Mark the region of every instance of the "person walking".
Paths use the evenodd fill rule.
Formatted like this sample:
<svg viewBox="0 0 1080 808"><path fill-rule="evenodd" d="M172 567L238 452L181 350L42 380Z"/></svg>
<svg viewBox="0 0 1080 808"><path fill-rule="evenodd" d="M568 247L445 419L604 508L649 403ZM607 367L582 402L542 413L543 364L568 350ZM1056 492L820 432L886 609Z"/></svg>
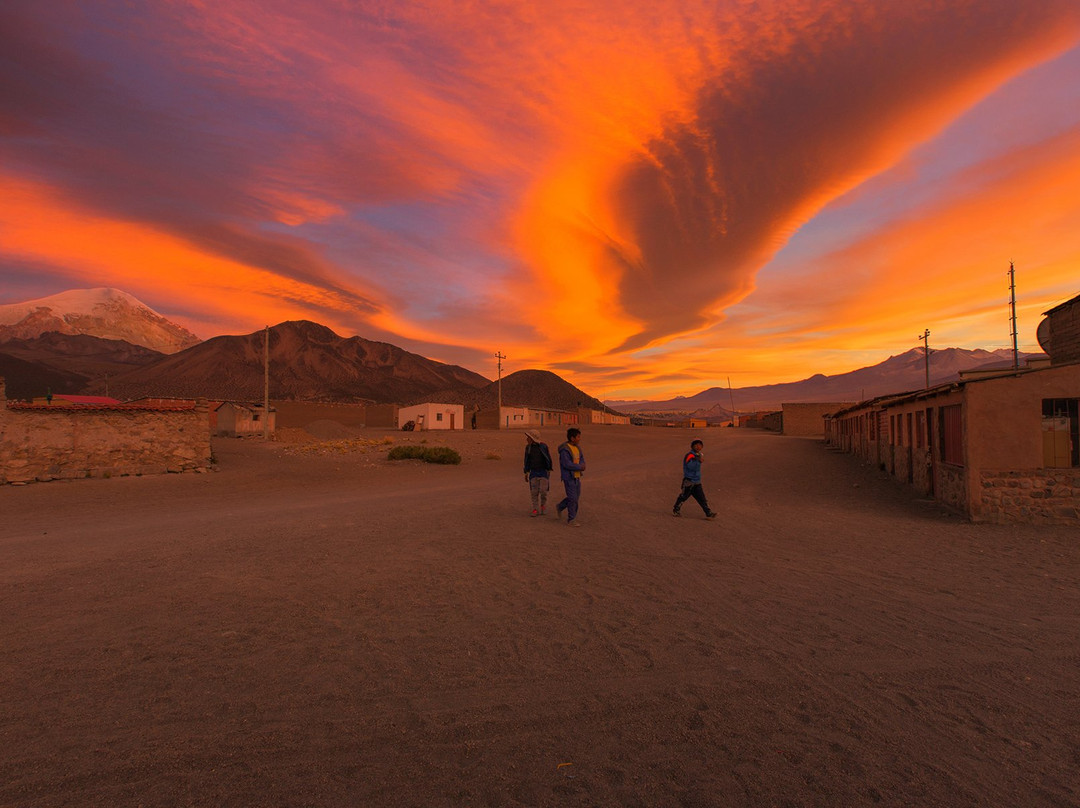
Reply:
<svg viewBox="0 0 1080 808"><path fill-rule="evenodd" d="M561 519L562 511L567 511L568 526L580 526L577 516L581 489L581 477L586 467L585 457L579 445L581 434L580 430L571 426L567 431L567 441L558 447L560 466L560 474L565 490L566 496L556 507L557 514Z"/></svg>
<svg viewBox="0 0 1080 808"><path fill-rule="evenodd" d="M707 518L715 518L718 514L710 509L706 497L701 481L701 466L703 462L703 442L699 439L694 439L691 444L690 451L684 455L682 489L672 509L673 516L677 517L681 516L681 506L688 499L693 496L702 508Z"/></svg>
<svg viewBox="0 0 1080 808"><path fill-rule="evenodd" d="M554 465L547 445L542 442L538 432L530 429L525 431L526 443L524 458L524 477L530 488L532 508L531 517L544 516L549 489L549 477Z"/></svg>

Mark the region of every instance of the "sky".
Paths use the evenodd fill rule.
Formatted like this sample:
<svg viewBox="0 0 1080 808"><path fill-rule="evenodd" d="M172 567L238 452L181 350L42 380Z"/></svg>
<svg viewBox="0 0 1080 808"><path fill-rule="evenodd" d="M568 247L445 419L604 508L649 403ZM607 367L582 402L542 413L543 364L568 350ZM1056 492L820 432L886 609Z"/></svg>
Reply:
<svg viewBox="0 0 1080 808"><path fill-rule="evenodd" d="M75 288L120 288L201 337L248 333L285 320L312 319L343 335L380 340L495 378L498 351L504 371L550 369L593 395L611 399L664 398L720 385L742 387L845 372L918 347L927 328L931 347L1010 348L1009 265L1015 264L1020 348L1034 351L1041 312L1080 293L1080 8L1076 0L657 0L512 2L229 0L4 0L0 19L0 303L20 302Z"/></svg>

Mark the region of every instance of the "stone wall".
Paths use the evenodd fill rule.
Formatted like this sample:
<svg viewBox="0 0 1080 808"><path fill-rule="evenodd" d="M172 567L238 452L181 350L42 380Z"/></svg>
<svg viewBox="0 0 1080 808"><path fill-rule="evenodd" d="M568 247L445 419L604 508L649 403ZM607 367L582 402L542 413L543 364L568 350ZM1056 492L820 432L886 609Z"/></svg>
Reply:
<svg viewBox="0 0 1080 808"><path fill-rule="evenodd" d="M968 513L969 508L967 498L967 472L964 467L947 464L939 463L935 496L939 501L964 513Z"/></svg>
<svg viewBox="0 0 1080 808"><path fill-rule="evenodd" d="M1080 469L1040 469L1025 471L1007 471L985 472L981 475L981 500L977 521L1005 524L1015 522L1045 524L1075 524L1080 515Z"/></svg>
<svg viewBox="0 0 1080 808"><path fill-rule="evenodd" d="M149 407L145 405L101 405L57 408L48 406L6 402L3 382L0 378L0 484L69 479L209 470L211 456L208 414L205 402L185 407Z"/></svg>

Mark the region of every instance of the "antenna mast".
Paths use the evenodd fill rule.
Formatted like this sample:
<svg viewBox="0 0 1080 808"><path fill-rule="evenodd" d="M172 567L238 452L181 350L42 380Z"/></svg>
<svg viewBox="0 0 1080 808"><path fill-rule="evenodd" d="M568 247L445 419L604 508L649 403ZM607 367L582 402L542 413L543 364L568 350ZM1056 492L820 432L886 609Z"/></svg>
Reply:
<svg viewBox="0 0 1080 808"><path fill-rule="evenodd" d="M1010 276L1010 312L1012 345L1013 355L1013 369L1018 371L1019 367L1017 337L1018 330L1017 327L1016 306L1015 283L1015 271L1013 262L1010 260L1009 278Z"/></svg>
<svg viewBox="0 0 1080 808"><path fill-rule="evenodd" d="M498 422L498 428L502 429L502 411L501 378L502 360L508 358L499 351L497 351L495 357L498 361L497 367L498 369L498 414L497 418Z"/></svg>
<svg viewBox="0 0 1080 808"><path fill-rule="evenodd" d="M925 329L924 334L919 336L917 339L921 339L924 343L924 354L925 376L925 388L928 389L930 385L929 368L929 362L930 350L928 344L928 339L930 335L929 329Z"/></svg>

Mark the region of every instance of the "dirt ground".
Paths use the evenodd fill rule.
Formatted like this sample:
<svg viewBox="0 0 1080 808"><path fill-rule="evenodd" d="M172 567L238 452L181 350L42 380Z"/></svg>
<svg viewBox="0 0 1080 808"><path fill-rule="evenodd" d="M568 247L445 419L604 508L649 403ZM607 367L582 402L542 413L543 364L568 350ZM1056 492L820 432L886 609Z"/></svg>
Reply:
<svg viewBox="0 0 1080 808"><path fill-rule="evenodd" d="M520 473L524 439L519 433L412 434L331 429L324 424L321 436L293 433L290 441L216 440L217 473L83 480L0 489L0 806L1077 806L1080 794L1080 529L973 526L814 441L741 430L707 430L704 474L710 502L722 517L706 522L693 500L671 517L688 431L622 427L586 428L581 528L528 516L528 492ZM457 446L465 459L459 467L387 460L385 439Z"/></svg>

